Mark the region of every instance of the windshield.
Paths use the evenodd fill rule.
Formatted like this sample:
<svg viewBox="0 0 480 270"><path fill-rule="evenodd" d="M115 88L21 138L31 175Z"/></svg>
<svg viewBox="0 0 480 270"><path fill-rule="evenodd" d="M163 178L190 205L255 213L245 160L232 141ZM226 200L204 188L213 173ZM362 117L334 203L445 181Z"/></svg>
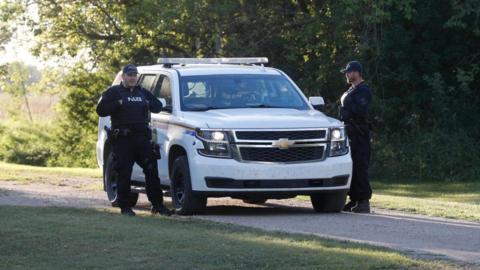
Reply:
<svg viewBox="0 0 480 270"><path fill-rule="evenodd" d="M213 75L181 76L181 105L183 111L203 111L215 109L256 108L292 108L300 110L309 110L308 106L294 86L284 76L278 75L245 75L238 74L234 75Z"/></svg>

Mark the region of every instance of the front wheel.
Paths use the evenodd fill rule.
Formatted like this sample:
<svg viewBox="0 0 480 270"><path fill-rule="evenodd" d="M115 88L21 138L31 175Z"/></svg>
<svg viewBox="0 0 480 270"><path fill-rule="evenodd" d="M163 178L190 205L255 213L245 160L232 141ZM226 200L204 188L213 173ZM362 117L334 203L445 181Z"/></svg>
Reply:
<svg viewBox="0 0 480 270"><path fill-rule="evenodd" d="M341 212L345 204L347 195L347 191L334 191L334 192L315 194L310 196L311 198L311 202L313 207L316 212L330 213L334 213Z"/></svg>
<svg viewBox="0 0 480 270"><path fill-rule="evenodd" d="M113 207L118 207L117 182L117 176L114 170L114 166L113 153L110 153L107 160L104 172L104 178L107 195L109 201ZM130 192L128 200L128 204L130 207L134 207L138 201L139 195L138 193Z"/></svg>
<svg viewBox="0 0 480 270"><path fill-rule="evenodd" d="M172 167L171 180L172 189L171 193L173 206L175 207L175 212L180 215L190 215L200 213L204 211L206 207L207 201L207 197L197 195L193 194L192 189L190 172L188 162L187 156L179 156L174 162Z"/></svg>

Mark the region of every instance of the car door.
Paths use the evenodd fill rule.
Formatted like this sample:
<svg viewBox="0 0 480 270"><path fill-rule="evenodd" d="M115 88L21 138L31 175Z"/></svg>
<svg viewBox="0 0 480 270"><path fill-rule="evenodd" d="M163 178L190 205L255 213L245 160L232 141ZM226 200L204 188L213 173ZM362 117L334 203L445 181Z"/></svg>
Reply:
<svg viewBox="0 0 480 270"><path fill-rule="evenodd" d="M159 78L159 74L150 73L152 74L144 73L146 74L141 74L138 81L138 84L147 90L153 93L155 85ZM135 163L132 172L132 179L138 181L142 181L142 183L145 179L145 176L142 169L139 165Z"/></svg>
<svg viewBox="0 0 480 270"><path fill-rule="evenodd" d="M169 146L169 141L168 132L169 126L168 124L172 116L172 80L169 74L165 73L161 73L153 88L153 92L156 97L165 101L164 107L161 112L156 114L152 113L151 115L152 119L152 129L154 133L154 137L157 137L157 142L160 146L160 151L162 158L158 161L159 173L162 185L170 185L170 179L168 173L168 161L167 150Z"/></svg>

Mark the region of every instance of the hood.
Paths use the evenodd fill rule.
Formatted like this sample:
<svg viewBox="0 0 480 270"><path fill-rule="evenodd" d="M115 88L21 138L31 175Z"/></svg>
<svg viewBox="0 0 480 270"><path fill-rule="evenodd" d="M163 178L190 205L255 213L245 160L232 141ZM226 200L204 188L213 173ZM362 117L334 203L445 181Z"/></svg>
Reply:
<svg viewBox="0 0 480 270"><path fill-rule="evenodd" d="M282 108L245 108L243 109L229 109L211 110L203 112L182 112L183 120L191 125L202 128L229 129L274 129L297 128L313 128L339 126L343 124L334 118L328 117L316 110L301 110Z"/></svg>

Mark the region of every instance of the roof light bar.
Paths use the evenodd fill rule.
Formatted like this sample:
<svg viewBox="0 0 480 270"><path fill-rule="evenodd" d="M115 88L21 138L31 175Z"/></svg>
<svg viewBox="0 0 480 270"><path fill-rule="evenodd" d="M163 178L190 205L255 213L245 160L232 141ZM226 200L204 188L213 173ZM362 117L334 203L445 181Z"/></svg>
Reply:
<svg viewBox="0 0 480 270"><path fill-rule="evenodd" d="M170 65L187 64L268 64L268 58L264 57L247 57L245 58L159 58L157 61L158 64Z"/></svg>

